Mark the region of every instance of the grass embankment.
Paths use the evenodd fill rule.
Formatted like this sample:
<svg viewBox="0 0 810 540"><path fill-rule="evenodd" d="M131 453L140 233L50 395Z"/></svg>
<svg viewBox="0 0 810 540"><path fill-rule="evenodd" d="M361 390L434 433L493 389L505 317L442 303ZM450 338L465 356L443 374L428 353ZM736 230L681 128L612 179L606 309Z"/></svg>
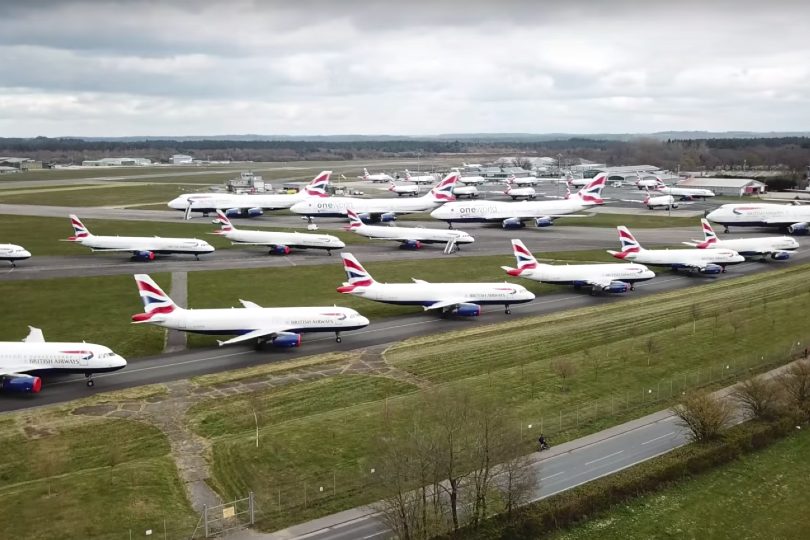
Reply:
<svg viewBox="0 0 810 540"><path fill-rule="evenodd" d="M0 450L4 458L0 462L0 516L4 538L27 539L78 538L126 538L129 530L141 537L147 529L162 531L164 518L170 531L186 534L192 528L196 517L188 504L174 464L170 456L168 441L156 428L132 421L71 417L62 410L39 414L36 420L15 416L0 419Z"/></svg>
<svg viewBox="0 0 810 540"><path fill-rule="evenodd" d="M117 183L108 187L93 186L48 188L32 188L24 192L16 189L9 193L5 193L0 189L0 204L19 204L53 206L66 206L79 208L84 207L117 206L136 205L142 203L157 203L163 201L163 209L169 210L165 203L183 193L200 191L200 186L184 184L151 184L133 183L129 184Z"/></svg>
<svg viewBox="0 0 810 540"><path fill-rule="evenodd" d="M731 464L658 493L642 497L601 517L553 537L560 540L599 539L618 537L629 539L668 538L692 538L715 539L738 538L806 538L810 525L810 514L800 509L806 507L810 489L807 480L810 476L810 433L802 431L759 452L747 455Z"/></svg>
<svg viewBox="0 0 810 540"><path fill-rule="evenodd" d="M132 275L93 277L14 282L10 281L0 281L0 294L9 309L0 310L0 341L19 341L28 334L27 324L41 328L47 341L85 341L106 345L126 358L155 354L162 350L164 330L147 325L132 325L129 317L143 310ZM169 290L168 275L155 274L159 284Z"/></svg>
<svg viewBox="0 0 810 540"><path fill-rule="evenodd" d="M668 407L682 390L727 380L730 374L745 374L745 367L786 360L799 342L804 343L808 335L804 318L810 299L806 284L810 269L807 265L770 274L767 280L754 276L610 305L411 340L386 352L387 362L418 377L428 385L441 383L454 385L472 394L484 393L509 406L526 430L527 447L541 428L557 443L639 415L643 411ZM354 392L354 401L338 394L348 391L335 383L319 388L314 397L306 397L306 386L254 393L263 445L255 448L255 433L244 405L246 398L221 398L198 405L191 418L199 431L213 440L214 485L226 499L253 490L263 512L263 527L272 528L375 500L380 494L373 484L375 437L385 428L407 430L407 412L413 409L417 394L409 393L374 401L365 393ZM298 391L298 417L274 421L274 400L280 391L291 397ZM575 372L563 384L552 367L552 360L572 363ZM339 403L344 409L323 410L323 403ZM243 419L225 424L221 419L238 416ZM403 388L386 395L402 394Z"/></svg>

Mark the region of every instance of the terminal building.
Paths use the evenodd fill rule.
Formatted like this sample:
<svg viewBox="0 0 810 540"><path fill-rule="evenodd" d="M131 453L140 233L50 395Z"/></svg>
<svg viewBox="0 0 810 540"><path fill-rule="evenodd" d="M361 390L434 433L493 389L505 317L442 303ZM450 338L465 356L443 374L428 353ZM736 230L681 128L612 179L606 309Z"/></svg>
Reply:
<svg viewBox="0 0 810 540"><path fill-rule="evenodd" d="M30 158L20 157L0 157L0 167L6 168L7 172L12 172L7 169L15 169L19 171L26 170L31 170L42 169L43 165L41 160L35 160Z"/></svg>
<svg viewBox="0 0 810 540"><path fill-rule="evenodd" d="M152 161L147 158L141 158L122 157L118 158L104 158L96 160L86 160L82 161L82 166L87 167L102 167L125 166L148 166L152 165Z"/></svg>
<svg viewBox="0 0 810 540"><path fill-rule="evenodd" d="M170 163L174 165L187 165L193 163L193 157L189 155L176 154L171 156Z"/></svg>
<svg viewBox="0 0 810 540"><path fill-rule="evenodd" d="M679 188L680 187L709 189L717 195L738 196L759 195L765 193L767 187L765 183L749 178L723 178L701 177L699 178L689 178L678 183Z"/></svg>

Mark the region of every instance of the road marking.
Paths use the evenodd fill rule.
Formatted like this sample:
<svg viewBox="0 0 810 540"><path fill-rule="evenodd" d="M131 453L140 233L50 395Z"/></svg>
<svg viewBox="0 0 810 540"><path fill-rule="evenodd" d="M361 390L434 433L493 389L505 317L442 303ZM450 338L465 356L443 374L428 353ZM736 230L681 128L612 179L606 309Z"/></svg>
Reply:
<svg viewBox="0 0 810 540"><path fill-rule="evenodd" d="M670 432L668 433L644 442L640 445L645 445L672 435L676 433L674 432Z"/></svg>
<svg viewBox="0 0 810 540"><path fill-rule="evenodd" d="M564 474L565 471L562 471L555 474L548 476L540 478L540 481L544 481L557 476Z"/></svg>
<svg viewBox="0 0 810 540"><path fill-rule="evenodd" d="M585 466L604 460L617 455L624 452L624 450L620 450L618 451L613 453L594 460L585 463Z"/></svg>
<svg viewBox="0 0 810 540"><path fill-rule="evenodd" d="M362 537L364 540L367 539L382 535L383 534L388 534L392 531L385 530L374 534Z"/></svg>

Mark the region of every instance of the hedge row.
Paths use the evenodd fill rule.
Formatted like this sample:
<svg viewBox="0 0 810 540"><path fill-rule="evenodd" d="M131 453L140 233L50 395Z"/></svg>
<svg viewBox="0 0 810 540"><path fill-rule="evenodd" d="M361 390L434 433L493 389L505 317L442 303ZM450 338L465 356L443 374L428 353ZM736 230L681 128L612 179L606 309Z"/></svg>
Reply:
<svg viewBox="0 0 810 540"><path fill-rule="evenodd" d="M475 529L465 528L447 536L448 539L536 539L554 531L594 517L615 505L645 494L666 488L675 483L733 461L745 454L764 448L785 437L795 430L795 418L783 418L769 423L751 421L729 429L722 440L706 444L690 444L636 466L525 506L511 516L502 514L491 518Z"/></svg>

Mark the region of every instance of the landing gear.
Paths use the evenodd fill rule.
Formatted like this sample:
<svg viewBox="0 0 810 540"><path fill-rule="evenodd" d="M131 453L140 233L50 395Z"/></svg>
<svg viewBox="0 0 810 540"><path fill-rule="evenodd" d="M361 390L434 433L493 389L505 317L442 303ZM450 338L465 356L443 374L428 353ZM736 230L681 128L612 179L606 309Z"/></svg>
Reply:
<svg viewBox="0 0 810 540"><path fill-rule="evenodd" d="M199 261L199 254L195 254L195 260Z"/></svg>
<svg viewBox="0 0 810 540"><path fill-rule="evenodd" d="M342 337L341 339L340 334L341 333L337 332L334 334L336 335L335 340L337 343L341 343L342 341Z"/></svg>
<svg viewBox="0 0 810 540"><path fill-rule="evenodd" d="M723 232L727 234L728 232L729 234L729 229L726 225L724 228L724 231Z"/></svg>
<svg viewBox="0 0 810 540"><path fill-rule="evenodd" d="M9 261L11 265L12 268L16 268L16 263L13 261Z"/></svg>
<svg viewBox="0 0 810 540"><path fill-rule="evenodd" d="M94 381L92 377L92 373L85 373L86 381L86 386L92 388L94 385Z"/></svg>
<svg viewBox="0 0 810 540"><path fill-rule="evenodd" d="M721 269L722 267L721 273L725 273L726 271L726 266L722 266Z"/></svg>
<svg viewBox="0 0 810 540"><path fill-rule="evenodd" d="M504 313L507 315L511 314L511 309L510 311L509 305L504 305L505 309Z"/></svg>
<svg viewBox="0 0 810 540"><path fill-rule="evenodd" d="M331 250L327 250L328 255L331 256L332 256L332 254Z"/></svg>
<svg viewBox="0 0 810 540"><path fill-rule="evenodd" d="M630 288L629 289L630 291L634 291L635 290L635 286L634 284L630 284Z"/></svg>

